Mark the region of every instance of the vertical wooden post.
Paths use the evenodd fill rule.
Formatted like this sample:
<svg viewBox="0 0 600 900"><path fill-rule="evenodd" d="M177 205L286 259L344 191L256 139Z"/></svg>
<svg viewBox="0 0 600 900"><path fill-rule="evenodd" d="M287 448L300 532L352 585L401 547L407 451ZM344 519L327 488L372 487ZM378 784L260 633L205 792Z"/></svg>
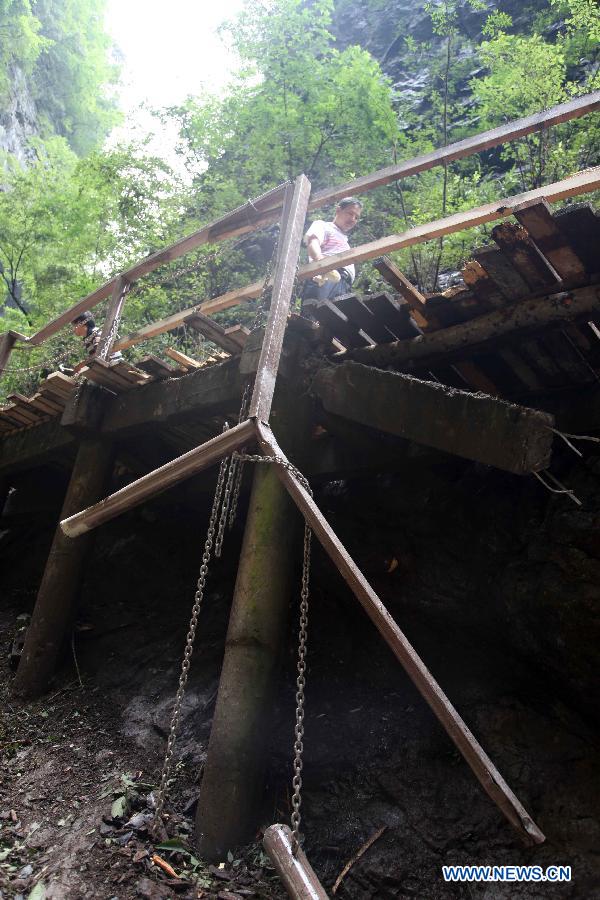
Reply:
<svg viewBox="0 0 600 900"><path fill-rule="evenodd" d="M15 692L28 697L37 696L44 692L53 673L75 612L80 582L92 535L84 534L74 539L69 538L57 526L37 598L14 685ZM93 437L83 437L79 448L62 508L61 518L67 517L96 502L103 496L105 482L112 463L113 447Z"/></svg>
<svg viewBox="0 0 600 900"><path fill-rule="evenodd" d="M200 853L207 859L223 858L227 850L251 838L258 824L257 809L263 790L266 749L281 650L285 642L289 605L299 587L291 578L294 557L301 548L301 520L271 465L256 464L253 485L230 617L219 690L199 799L196 823ZM300 464L298 453L307 430L308 411L288 387L282 383L278 388L273 418L287 445L293 444L293 459Z"/></svg>
<svg viewBox="0 0 600 900"><path fill-rule="evenodd" d="M16 333L10 331L1 335L0 336L0 375L2 374L10 358L11 353L15 343L16 343L17 337Z"/></svg>
<svg viewBox="0 0 600 900"><path fill-rule="evenodd" d="M279 248L274 276L272 296L254 388L249 409L249 417L267 423L269 419L293 287L295 279L305 220L307 212L311 186L306 176L300 175L286 193L283 210Z"/></svg>

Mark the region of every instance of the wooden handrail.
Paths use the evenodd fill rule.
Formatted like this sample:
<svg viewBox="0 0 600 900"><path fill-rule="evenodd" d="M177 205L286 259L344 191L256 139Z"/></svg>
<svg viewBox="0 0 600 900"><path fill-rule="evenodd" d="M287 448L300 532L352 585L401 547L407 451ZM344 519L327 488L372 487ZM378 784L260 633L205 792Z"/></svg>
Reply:
<svg viewBox="0 0 600 900"><path fill-rule="evenodd" d="M46 325L31 337L28 342L33 345L38 345L57 332L80 314L90 309L111 295L120 277L130 284L167 262L173 261L193 249L207 243L220 241L245 233L275 220L283 201L285 185L281 185L258 198L243 205L232 212L164 249L149 256L95 290Z"/></svg>
<svg viewBox="0 0 600 900"><path fill-rule="evenodd" d="M383 169L341 185L319 191L313 195L309 203L309 210L320 208L346 195L362 193L391 182L482 151L554 125L577 118L600 108L600 91L595 91L544 111L470 137L431 152ZM282 206L285 184L269 191L203 228L142 260L95 290L46 325L26 341L32 345L40 344L78 316L111 295L120 276L130 284L164 264L179 258L189 251L207 243L220 241L243 234L272 223L279 218ZM218 308L201 306L203 312L214 312ZM223 309L236 303L226 301L218 309ZM328 270L316 268L305 276ZM249 299L249 295L239 299Z"/></svg>
<svg viewBox="0 0 600 900"><path fill-rule="evenodd" d="M600 188L600 166L546 186L410 229L398 235L392 235L325 258L300 267L297 277L302 280L349 264L379 257L388 252L433 239L442 235L466 229L486 222L509 217L516 206L529 200L544 198L549 202L555 202L566 197L593 191ZM114 345L114 350L122 350L149 338L181 327L186 317L197 311L206 314L218 312L259 296L265 283L261 281L234 290L195 305L156 322L124 337Z"/></svg>
<svg viewBox="0 0 600 900"><path fill-rule="evenodd" d="M600 108L600 90L552 107L547 110L519 119L493 129L474 135L431 152L382 169L344 184L316 192L311 198L309 209L319 208L349 195L359 194L389 183L456 160L468 157L484 150L519 138L525 135L580 117Z"/></svg>

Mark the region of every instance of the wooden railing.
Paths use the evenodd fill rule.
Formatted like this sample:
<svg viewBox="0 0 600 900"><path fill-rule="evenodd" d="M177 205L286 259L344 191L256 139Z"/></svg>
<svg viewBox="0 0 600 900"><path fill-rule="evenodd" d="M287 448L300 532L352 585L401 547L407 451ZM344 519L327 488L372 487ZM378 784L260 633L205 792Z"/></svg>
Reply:
<svg viewBox="0 0 600 900"><path fill-rule="evenodd" d="M82 313L111 297L111 301L102 332L105 350L122 350L155 336L179 328L186 317L196 312L211 314L237 305L260 295L264 282L260 281L207 300L144 327L113 343L111 335L122 311L127 291L135 282L162 266L205 244L212 244L253 231L278 220L282 213L286 185L280 185L164 249L147 257L113 278L66 310L30 337L12 331L0 336L0 374L5 367L13 349L19 343L37 347ZM308 205L309 210L317 209L348 195L362 193L411 175L463 158L521 137L582 116L600 109L600 90L533 115L523 118L340 185L313 193ZM376 258L385 253L510 215L516 205L530 199L543 198L551 202L600 189L600 167L575 174L556 183L454 215L361 245L346 252L304 265L297 274L301 280L351 263Z"/></svg>

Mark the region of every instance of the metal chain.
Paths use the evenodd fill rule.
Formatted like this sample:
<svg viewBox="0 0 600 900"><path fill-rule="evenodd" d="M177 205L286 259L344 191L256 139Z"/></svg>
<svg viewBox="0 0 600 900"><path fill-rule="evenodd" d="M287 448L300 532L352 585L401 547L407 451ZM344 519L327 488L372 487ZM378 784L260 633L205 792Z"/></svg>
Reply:
<svg viewBox="0 0 600 900"><path fill-rule="evenodd" d="M130 283L124 283L120 299L121 303L119 312L114 318L109 332L94 356L102 360L106 361L109 352L112 348L114 342L117 336L117 331L120 324L123 308L123 302L125 298L130 291Z"/></svg>
<svg viewBox="0 0 600 900"><path fill-rule="evenodd" d="M300 846L301 803L303 756L304 721L305 715L306 658L308 631L308 608L310 577L312 529L305 521L301 598L300 609L298 654L296 688L296 712L292 786L293 790L292 799L291 827L293 838L292 852L295 856ZM279 465L288 470L312 497L312 491L308 482L301 472L287 460L277 456L271 457L234 453L233 458L238 460Z"/></svg>
<svg viewBox="0 0 600 900"><path fill-rule="evenodd" d="M224 458L221 462L207 533L202 560L186 642L179 683L174 706L159 788L156 795L157 799L154 822L156 827L160 819L164 805L166 789L172 763L173 752L179 724L183 699L187 681L199 615L204 594L208 565L211 555L215 533L215 529L228 462L228 458ZM227 430L227 422L223 430Z"/></svg>

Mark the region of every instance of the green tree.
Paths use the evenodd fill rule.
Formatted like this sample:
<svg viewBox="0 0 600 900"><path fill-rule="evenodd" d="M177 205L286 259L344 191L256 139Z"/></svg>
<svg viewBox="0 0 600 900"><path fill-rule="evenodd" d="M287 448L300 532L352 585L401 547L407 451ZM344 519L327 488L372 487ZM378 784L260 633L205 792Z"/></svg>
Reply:
<svg viewBox="0 0 600 900"><path fill-rule="evenodd" d="M222 29L243 65L225 97L192 98L176 112L180 120L183 149L197 177L201 203L207 208L220 211L304 171L316 187L356 174L388 161L397 130L390 86L372 56L355 46L339 53L328 30L332 6L331 0L312 5L296 0L267 0L261 3L247 2L239 18Z"/></svg>

